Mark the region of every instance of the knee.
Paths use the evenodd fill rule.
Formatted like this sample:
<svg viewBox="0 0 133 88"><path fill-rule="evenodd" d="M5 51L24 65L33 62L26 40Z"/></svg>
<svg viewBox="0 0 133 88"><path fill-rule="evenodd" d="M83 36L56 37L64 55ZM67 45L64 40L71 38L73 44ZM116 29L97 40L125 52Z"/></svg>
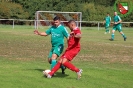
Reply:
<svg viewBox="0 0 133 88"><path fill-rule="evenodd" d="M49 58L48 61L51 65L51 58Z"/></svg>
<svg viewBox="0 0 133 88"><path fill-rule="evenodd" d="M64 63L68 61L65 57L64 60L63 58L61 63L64 65Z"/></svg>

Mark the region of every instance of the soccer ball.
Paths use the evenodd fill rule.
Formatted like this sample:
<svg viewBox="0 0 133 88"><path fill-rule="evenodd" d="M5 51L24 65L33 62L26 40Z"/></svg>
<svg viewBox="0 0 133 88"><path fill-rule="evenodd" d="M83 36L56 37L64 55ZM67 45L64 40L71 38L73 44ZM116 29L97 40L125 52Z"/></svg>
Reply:
<svg viewBox="0 0 133 88"><path fill-rule="evenodd" d="M44 70L43 73L46 77L46 73L47 74L52 71L48 69L46 70Z"/></svg>

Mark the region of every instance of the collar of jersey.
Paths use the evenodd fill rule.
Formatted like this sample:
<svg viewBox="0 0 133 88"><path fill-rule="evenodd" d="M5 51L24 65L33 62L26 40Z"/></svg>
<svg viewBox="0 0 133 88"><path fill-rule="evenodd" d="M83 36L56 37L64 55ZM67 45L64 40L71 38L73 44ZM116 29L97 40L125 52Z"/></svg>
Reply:
<svg viewBox="0 0 133 88"><path fill-rule="evenodd" d="M57 27L57 28L61 26L61 24Z"/></svg>

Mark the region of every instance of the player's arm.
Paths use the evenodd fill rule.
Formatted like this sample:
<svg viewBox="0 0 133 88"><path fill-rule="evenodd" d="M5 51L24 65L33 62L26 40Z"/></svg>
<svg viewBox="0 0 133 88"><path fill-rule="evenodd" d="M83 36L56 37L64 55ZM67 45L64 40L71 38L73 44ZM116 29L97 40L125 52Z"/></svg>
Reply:
<svg viewBox="0 0 133 88"><path fill-rule="evenodd" d="M122 22L121 18L118 22L115 22L118 24Z"/></svg>
<svg viewBox="0 0 133 88"><path fill-rule="evenodd" d="M34 34L42 36L47 36L47 33L45 32L39 32L37 29L36 31L35 29Z"/></svg>
<svg viewBox="0 0 133 88"><path fill-rule="evenodd" d="M75 31L71 32L70 34L74 34L74 37L77 38L81 38L81 33L78 31L73 32Z"/></svg>
<svg viewBox="0 0 133 88"><path fill-rule="evenodd" d="M118 24L122 22L121 18L118 16L118 20L120 21L116 22L114 23L117 24Z"/></svg>
<svg viewBox="0 0 133 88"><path fill-rule="evenodd" d="M103 25L104 25L106 21L104 17Z"/></svg>
<svg viewBox="0 0 133 88"><path fill-rule="evenodd" d="M64 26L63 32L62 32L64 36L65 36L68 41L69 39L69 34L66 28Z"/></svg>
<svg viewBox="0 0 133 88"><path fill-rule="evenodd" d="M79 33L77 34L75 34L74 37L77 38L81 38L81 34Z"/></svg>
<svg viewBox="0 0 133 88"><path fill-rule="evenodd" d="M103 26L105 23L105 19L103 22Z"/></svg>

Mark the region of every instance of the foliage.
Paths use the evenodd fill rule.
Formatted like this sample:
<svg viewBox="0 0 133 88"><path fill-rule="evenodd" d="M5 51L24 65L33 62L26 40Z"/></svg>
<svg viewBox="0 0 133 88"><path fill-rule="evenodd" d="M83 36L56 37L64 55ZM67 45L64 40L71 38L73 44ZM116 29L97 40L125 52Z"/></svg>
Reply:
<svg viewBox="0 0 133 88"><path fill-rule="evenodd" d="M103 19L106 15L107 11L108 12L113 16L114 6L114 4L116 0L10 0L6 1L2 0L0 6L0 18L22 18L35 19L35 12L40 10L47 11L62 11L77 12L81 12L83 13L83 17L82 15L84 21L103 21ZM133 18L133 12L127 17L122 17L123 21L132 21L133 19L131 19L129 18ZM9 3L9 2L13 2L14 3ZM4 5L7 4L9 5ZM17 9L18 8L20 9Z"/></svg>
<svg viewBox="0 0 133 88"><path fill-rule="evenodd" d="M0 5L0 18L13 19L24 19L28 18L29 14L28 16L28 12L26 12L22 9L24 8L19 4L10 2L1 2Z"/></svg>

